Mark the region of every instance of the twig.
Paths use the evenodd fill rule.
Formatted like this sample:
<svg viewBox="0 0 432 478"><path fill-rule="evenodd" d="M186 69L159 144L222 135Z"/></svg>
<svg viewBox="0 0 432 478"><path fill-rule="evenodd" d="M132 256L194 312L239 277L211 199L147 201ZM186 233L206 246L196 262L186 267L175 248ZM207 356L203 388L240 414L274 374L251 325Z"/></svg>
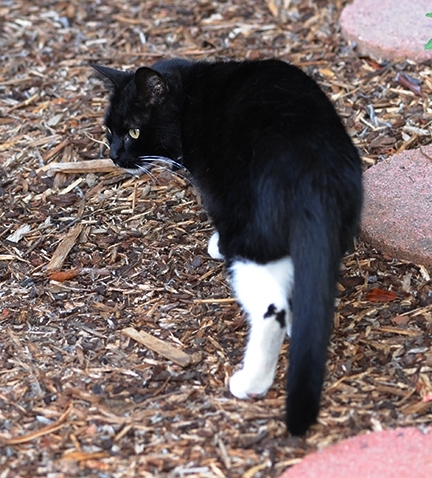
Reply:
<svg viewBox="0 0 432 478"><path fill-rule="evenodd" d="M65 411L56 422L45 427L39 430L23 436L7 439L4 443L0 443L0 446L8 446L13 445L22 444L58 430L61 428L69 415L73 407L73 403L70 403Z"/></svg>
<svg viewBox="0 0 432 478"><path fill-rule="evenodd" d="M420 146L420 151L423 156L432 161L432 157L427 154L423 151L422 146Z"/></svg>
<svg viewBox="0 0 432 478"><path fill-rule="evenodd" d="M212 298L208 299L196 299L193 301L194 303L213 304L228 304L235 303L237 299L233 298L223 298L219 299L215 298L211 299Z"/></svg>
<svg viewBox="0 0 432 478"><path fill-rule="evenodd" d="M130 327L121 331L129 337L144 345L151 350L161 355L179 365L185 367L192 363L194 361L192 356L153 336L143 331L137 331L136 329Z"/></svg>

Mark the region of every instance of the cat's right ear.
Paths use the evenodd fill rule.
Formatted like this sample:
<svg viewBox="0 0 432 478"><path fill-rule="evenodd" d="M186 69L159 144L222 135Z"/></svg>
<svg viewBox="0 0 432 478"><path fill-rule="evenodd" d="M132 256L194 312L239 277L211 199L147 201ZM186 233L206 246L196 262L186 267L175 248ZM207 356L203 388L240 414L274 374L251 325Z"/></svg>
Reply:
<svg viewBox="0 0 432 478"><path fill-rule="evenodd" d="M162 103L166 96L169 90L167 81L161 74L151 68L141 67L135 73L135 83L137 91L141 99L149 106Z"/></svg>
<svg viewBox="0 0 432 478"><path fill-rule="evenodd" d="M125 79L128 75L126 72L119 70L94 64L89 65L103 76L104 82L108 88L113 89L119 89L122 84L123 84Z"/></svg>

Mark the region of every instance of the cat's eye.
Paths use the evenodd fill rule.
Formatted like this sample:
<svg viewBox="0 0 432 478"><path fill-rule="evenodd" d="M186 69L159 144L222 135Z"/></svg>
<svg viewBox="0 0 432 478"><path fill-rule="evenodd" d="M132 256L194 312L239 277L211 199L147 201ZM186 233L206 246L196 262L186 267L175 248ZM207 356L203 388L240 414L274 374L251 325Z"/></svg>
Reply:
<svg viewBox="0 0 432 478"><path fill-rule="evenodd" d="M133 129L129 129L129 136L134 139L138 139L140 135L140 130L135 128L136 129L131 128Z"/></svg>

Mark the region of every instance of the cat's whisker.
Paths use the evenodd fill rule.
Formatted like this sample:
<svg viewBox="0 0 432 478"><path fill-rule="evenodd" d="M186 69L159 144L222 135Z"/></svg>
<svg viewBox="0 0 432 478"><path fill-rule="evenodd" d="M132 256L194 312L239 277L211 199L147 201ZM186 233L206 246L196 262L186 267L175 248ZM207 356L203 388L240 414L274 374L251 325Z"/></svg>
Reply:
<svg viewBox="0 0 432 478"><path fill-rule="evenodd" d="M192 186L193 186L193 184L189 178L178 173L178 172L171 169L167 168L163 165L161 165L161 169L168 171L174 176L175 176L181 180Z"/></svg>
<svg viewBox="0 0 432 478"><path fill-rule="evenodd" d="M173 161L167 158L159 157L141 157L138 159L144 159L145 164L139 164L134 168L127 168L126 170L131 174L136 176L140 176L146 174L153 180L155 184L159 184L160 182L156 175L151 172L151 168L152 169L156 167L168 172L189 184L189 185L193 185L191 181L188 177L181 174L169 167L173 165ZM188 170L179 163L174 162L182 170L186 171Z"/></svg>
<svg viewBox="0 0 432 478"><path fill-rule="evenodd" d="M151 167L158 166L162 169L169 172L173 175L188 183L190 186L192 183L189 178L180 174L172 169L172 166L176 166L177 168L187 172L187 169L180 163L172 159L160 156L142 156L138 158L144 162L151 163ZM145 168L145 165L140 165L139 168ZM146 168L146 169L148 173L148 168Z"/></svg>
<svg viewBox="0 0 432 478"><path fill-rule="evenodd" d="M138 165L136 168L132 169L129 168L125 170L127 171L131 174L136 176L140 176L144 174L148 175L153 181L154 183L158 184L159 182L157 177L152 173L151 172L149 168L144 165Z"/></svg>
<svg viewBox="0 0 432 478"><path fill-rule="evenodd" d="M139 159L144 161L151 162L158 162L175 166L179 169L181 169L186 170L185 166L179 162L175 160L161 156L140 156Z"/></svg>

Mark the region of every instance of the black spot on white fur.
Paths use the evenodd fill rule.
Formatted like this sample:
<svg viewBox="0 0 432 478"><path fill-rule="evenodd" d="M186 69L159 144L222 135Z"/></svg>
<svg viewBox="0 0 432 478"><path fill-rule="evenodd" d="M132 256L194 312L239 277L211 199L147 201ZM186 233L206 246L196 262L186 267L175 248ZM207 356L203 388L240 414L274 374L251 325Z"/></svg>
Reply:
<svg viewBox="0 0 432 478"><path fill-rule="evenodd" d="M276 321L280 324L281 328L285 328L286 326L286 322L285 318L286 314L286 311L282 309L283 310L277 311L277 310L274 304L270 304L267 311L264 315L264 319L265 318L275 317Z"/></svg>
<svg viewBox="0 0 432 478"><path fill-rule="evenodd" d="M264 315L264 318L268 318L276 314L276 308L274 304L270 304L267 311Z"/></svg>

